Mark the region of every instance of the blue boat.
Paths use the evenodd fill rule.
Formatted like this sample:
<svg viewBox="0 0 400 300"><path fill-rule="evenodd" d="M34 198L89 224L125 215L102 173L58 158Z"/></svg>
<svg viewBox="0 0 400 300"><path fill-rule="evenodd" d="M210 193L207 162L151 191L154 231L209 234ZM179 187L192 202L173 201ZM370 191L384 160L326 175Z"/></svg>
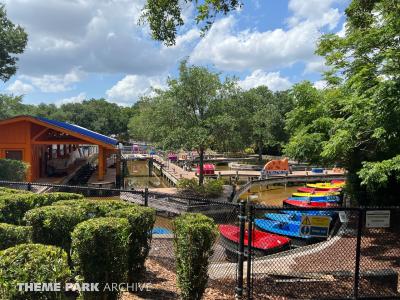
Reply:
<svg viewBox="0 0 400 300"><path fill-rule="evenodd" d="M284 210L280 211L282 212L289 215L294 215L299 216L296 218L300 219L303 214L319 216L332 216L332 217L336 216L337 212L335 211L314 210L306 210L302 211L292 210Z"/></svg>
<svg viewBox="0 0 400 300"><path fill-rule="evenodd" d="M152 231L152 234L172 234L172 233L169 229L162 227L154 227Z"/></svg>
<svg viewBox="0 0 400 300"><path fill-rule="evenodd" d="M276 213L266 213L264 216L268 219L280 222L291 223L296 224L300 224L302 216L300 215L302 214L294 214Z"/></svg>
<svg viewBox="0 0 400 300"><path fill-rule="evenodd" d="M300 223L294 224L296 223L282 222L272 220L260 219L255 219L255 224L258 228L262 230L280 235L282 235L295 238L307 239L311 239L313 237L309 236L300 236Z"/></svg>
<svg viewBox="0 0 400 300"><path fill-rule="evenodd" d="M330 202L328 203L336 202L340 202L340 198L337 196L319 196L307 197L305 196L301 197L296 196L288 198L288 200L306 201L319 202Z"/></svg>

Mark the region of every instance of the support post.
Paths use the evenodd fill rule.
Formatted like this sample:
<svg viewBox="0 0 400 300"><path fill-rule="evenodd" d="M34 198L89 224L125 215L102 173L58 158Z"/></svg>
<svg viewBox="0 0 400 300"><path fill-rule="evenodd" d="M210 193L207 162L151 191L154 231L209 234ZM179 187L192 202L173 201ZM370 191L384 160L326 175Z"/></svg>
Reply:
<svg viewBox="0 0 400 300"><path fill-rule="evenodd" d="M238 270L237 274L236 299L242 299L243 293L243 279L244 257L244 244L245 230L246 212L245 201L242 200L240 203L239 210L239 226L240 230L239 237L238 261L238 267L237 265Z"/></svg>
<svg viewBox="0 0 400 300"><path fill-rule="evenodd" d="M115 170L116 168L116 179L115 177L116 183L116 188L119 189L120 189L122 185L121 178L121 151L122 150L118 149L116 155Z"/></svg>
<svg viewBox="0 0 400 300"><path fill-rule="evenodd" d="M248 202L248 235L247 256L247 282L246 280L247 287L246 285L247 300L251 300L253 299L252 294L252 248L253 230L254 208L253 204L250 202Z"/></svg>
<svg viewBox="0 0 400 300"><path fill-rule="evenodd" d="M147 207L148 207L148 196L149 198L148 188L146 187L144 191L144 206Z"/></svg>
<svg viewBox="0 0 400 300"><path fill-rule="evenodd" d="M102 146L99 146L98 161L98 179L99 181L103 181L104 180L105 168L104 162L105 162L104 158L105 152L104 154L104 150Z"/></svg>
<svg viewBox="0 0 400 300"><path fill-rule="evenodd" d="M357 232L356 253L355 269L354 282L354 299L358 299L359 284L360 276L360 268L361 248L361 242L363 223L363 214L364 210L360 209L358 211L358 225Z"/></svg>

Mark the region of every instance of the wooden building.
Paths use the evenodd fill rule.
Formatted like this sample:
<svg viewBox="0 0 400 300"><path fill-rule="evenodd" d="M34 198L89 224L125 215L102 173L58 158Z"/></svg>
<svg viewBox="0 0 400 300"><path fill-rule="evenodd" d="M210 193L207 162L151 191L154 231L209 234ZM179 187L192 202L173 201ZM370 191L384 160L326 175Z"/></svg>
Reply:
<svg viewBox="0 0 400 300"><path fill-rule="evenodd" d="M23 161L29 164L27 176L27 181L35 181L49 176L49 165L67 164L70 156L75 153L82 153L84 149L89 149L90 145L95 146L98 157L98 171L97 175L99 181L103 180L107 169L107 158L113 154L117 154L119 150L117 140L89 130L79 126L71 124L39 117L25 116L18 116L0 121L0 159L5 158L19 160Z"/></svg>

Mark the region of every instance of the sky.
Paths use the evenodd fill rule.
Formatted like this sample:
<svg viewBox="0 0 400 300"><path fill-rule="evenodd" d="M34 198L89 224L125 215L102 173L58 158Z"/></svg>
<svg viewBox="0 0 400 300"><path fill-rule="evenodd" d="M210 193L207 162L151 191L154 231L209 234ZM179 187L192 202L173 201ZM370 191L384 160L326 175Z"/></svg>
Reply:
<svg viewBox="0 0 400 300"><path fill-rule="evenodd" d="M24 95L24 104L52 103L59 105L70 102L78 102L92 98L104 98L111 102L129 107L142 96L150 93L152 87L165 88L167 79L177 77L179 62L187 58L190 64L205 66L220 74L221 78L228 76L237 78L240 86L245 90L264 84L274 91L284 90L303 80L311 80L317 88L323 87L322 73L326 68L323 59L314 54L318 38L325 33L344 34L345 10L350 0L243 0L243 7L226 16L219 16L205 37L200 37L200 29L193 20L195 9L191 4L184 4L183 16L186 24L179 30L175 46L167 47L151 38L148 26L137 24L145 0L0 0L5 3L8 17L15 23L24 27L29 37L27 48L20 57L17 73L6 83L0 82L0 93Z"/></svg>

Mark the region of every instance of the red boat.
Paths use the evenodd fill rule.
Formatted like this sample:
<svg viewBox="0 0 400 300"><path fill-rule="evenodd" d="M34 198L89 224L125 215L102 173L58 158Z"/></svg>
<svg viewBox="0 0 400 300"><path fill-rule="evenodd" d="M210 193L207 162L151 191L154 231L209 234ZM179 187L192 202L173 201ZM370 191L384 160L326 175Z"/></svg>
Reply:
<svg viewBox="0 0 400 300"><path fill-rule="evenodd" d="M341 190L341 188L318 188L304 187L300 187L296 189L298 190L296 191L301 192L308 193L325 192L340 192Z"/></svg>
<svg viewBox="0 0 400 300"><path fill-rule="evenodd" d="M331 180L331 184L345 184L345 180L335 179L336 180Z"/></svg>
<svg viewBox="0 0 400 300"><path fill-rule="evenodd" d="M337 207L339 206L335 203L324 202L308 201L289 200L288 199L283 201L284 206L304 207L308 208L319 207L323 207L327 208L332 207Z"/></svg>
<svg viewBox="0 0 400 300"><path fill-rule="evenodd" d="M253 229L252 242L253 247L252 252L254 256L263 256L274 253L281 252L279 251L290 249L291 240L289 238L278 235L265 232ZM238 243L239 245L240 228L237 226L223 224L225 225L219 225L219 229L221 236L221 244L225 249L228 258L233 259L237 259ZM244 242L246 248L248 244L248 232L246 229L245 233Z"/></svg>

